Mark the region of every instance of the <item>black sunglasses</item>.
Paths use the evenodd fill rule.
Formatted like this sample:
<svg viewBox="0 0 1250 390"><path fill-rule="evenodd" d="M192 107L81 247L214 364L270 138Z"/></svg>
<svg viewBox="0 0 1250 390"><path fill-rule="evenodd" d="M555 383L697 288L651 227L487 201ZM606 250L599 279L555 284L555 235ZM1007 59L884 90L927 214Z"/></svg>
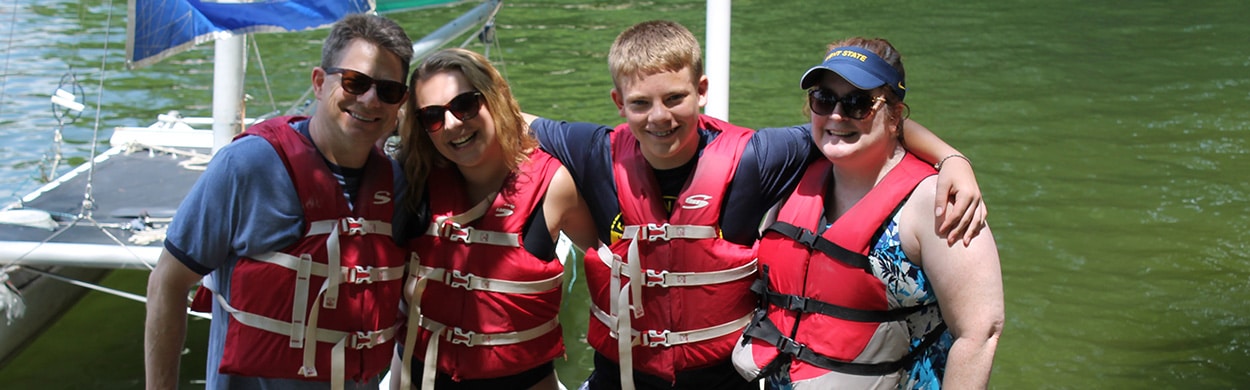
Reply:
<svg viewBox="0 0 1250 390"><path fill-rule="evenodd" d="M863 119L873 112L876 102L885 100L880 97L874 97L867 91L857 90L839 98L832 90L816 88L809 91L809 106L812 112L818 115L825 116L832 114L839 103L841 103L843 116L857 120Z"/></svg>
<svg viewBox="0 0 1250 390"><path fill-rule="evenodd" d="M470 91L458 95L453 98L445 105L432 105L421 108L417 113L417 117L419 122L426 131L432 133L442 130L445 125L445 113L450 112L457 120L466 121L475 118L478 114L484 99L483 94L477 91Z"/></svg>
<svg viewBox="0 0 1250 390"><path fill-rule="evenodd" d="M342 87L345 91L354 95L361 95L367 92L372 87L376 84L376 94L379 100L388 104L396 104L401 102L405 95L407 89L406 85L398 81L384 80L376 80L369 76L357 71L340 68L333 67L324 69L327 74L340 74L340 82Z"/></svg>

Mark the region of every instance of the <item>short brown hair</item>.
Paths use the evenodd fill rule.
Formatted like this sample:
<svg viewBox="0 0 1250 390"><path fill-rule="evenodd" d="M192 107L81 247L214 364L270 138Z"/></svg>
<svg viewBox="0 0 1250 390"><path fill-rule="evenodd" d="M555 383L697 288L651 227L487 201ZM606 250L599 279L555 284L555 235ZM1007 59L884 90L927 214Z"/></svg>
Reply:
<svg viewBox="0 0 1250 390"><path fill-rule="evenodd" d="M404 77L408 73L413 54L412 42L403 29L395 22L382 16L366 14L350 14L334 24L329 35L324 42L322 50L321 67L326 68L337 67L342 60L341 56L345 48L355 39L361 39L373 44L398 57L401 61Z"/></svg>

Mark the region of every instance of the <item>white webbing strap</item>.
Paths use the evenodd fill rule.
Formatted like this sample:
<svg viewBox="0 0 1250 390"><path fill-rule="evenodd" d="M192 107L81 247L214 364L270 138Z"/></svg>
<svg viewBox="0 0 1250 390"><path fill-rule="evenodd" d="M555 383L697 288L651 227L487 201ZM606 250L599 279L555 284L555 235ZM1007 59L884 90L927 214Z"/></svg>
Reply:
<svg viewBox="0 0 1250 390"><path fill-rule="evenodd" d="M630 338L625 338L617 337L619 364L619 372L622 389L634 389L632 349ZM612 333L620 334L632 331L631 316L629 313L629 295L627 290L629 285L634 281L631 278L631 282L626 283L626 288L619 290L615 302L619 311L616 314L617 321L614 321L615 327ZM639 312L641 312L642 302L638 300L638 304ZM590 307L598 309L592 302ZM608 325L609 329L613 329L612 325ZM595 310L596 313L601 310Z"/></svg>
<svg viewBox="0 0 1250 390"><path fill-rule="evenodd" d="M296 260L296 277L294 291L292 310L292 331L290 337L289 346L292 348L304 348L304 331L306 316L308 308L307 304L313 260L310 254L301 254ZM295 257L279 252L270 252L273 253L278 253L288 257Z"/></svg>
<svg viewBox="0 0 1250 390"><path fill-rule="evenodd" d="M463 226L483 216L499 193L495 192L488 195L471 209L461 214L445 217L439 217L427 227L425 235L444 237L454 241L459 241L469 245L476 243L481 243L500 246L515 247L521 247L520 234L482 230Z"/></svg>
<svg viewBox="0 0 1250 390"><path fill-rule="evenodd" d="M459 327L451 327L423 316L420 321L419 326L428 330L432 333L427 346L423 368L423 390L432 389L437 366L439 343L445 341L453 344L461 344L467 347L508 345L521 343L535 339L548 333L557 328L559 324L558 318L554 318L544 323L532 328L520 331L499 333L481 333L465 330ZM410 325L410 329L417 328ZM430 387L425 387L428 382Z"/></svg>
<svg viewBox="0 0 1250 390"><path fill-rule="evenodd" d="M315 347L313 348L304 348L304 364L299 371L301 375L310 377L318 375L315 369ZM319 316L322 310L312 310L307 320L307 324L305 328L306 337L310 339L317 339L321 330L317 328L319 322ZM326 279L313 302L313 308L318 307L318 303L322 301L325 296L329 279ZM331 380L333 386L335 367L332 359L332 367Z"/></svg>
<svg viewBox="0 0 1250 390"><path fill-rule="evenodd" d="M484 215L497 196L499 192L492 192L471 209L461 214L448 217L439 217L437 223L448 222L462 225L473 221Z"/></svg>
<svg viewBox="0 0 1250 390"><path fill-rule="evenodd" d="M536 294L546 292L558 288L562 285L563 272L548 279L524 282L481 277L470 273L462 273L458 270L449 270L442 268L420 266L417 277L430 279L441 282L453 288L462 288L466 290L480 290L500 293L523 294Z"/></svg>
<svg viewBox="0 0 1250 390"><path fill-rule="evenodd" d="M454 241L459 241L469 245L478 243L509 247L521 247L520 235L516 233L509 233L477 229L470 226L464 226L446 221L431 223L426 231L426 235L444 237Z"/></svg>
<svg viewBox="0 0 1250 390"><path fill-rule="evenodd" d="M341 219L323 220L310 223L309 230L306 236L311 236L324 234L328 234L333 231L339 231L348 235L357 235L380 234L388 236L392 236L392 228L391 224L383 221L375 220L366 220L362 218L356 218L349 217Z"/></svg>
<svg viewBox="0 0 1250 390"><path fill-rule="evenodd" d="M254 260L276 265L293 270L296 274L292 311L292 322L297 325L299 329L292 333L290 345L293 348L302 348L304 337L303 331L306 315L310 275L329 278L329 265L313 262L309 254L304 254L298 257L280 252L270 252L252 257ZM355 266L353 267L339 267L339 280L347 283L364 284L402 279L404 275L404 267L385 267Z"/></svg>
<svg viewBox="0 0 1250 390"><path fill-rule="evenodd" d="M651 269L643 270L639 250L639 241L648 241L680 239L712 239L720 237L715 227L708 226L659 224L650 223L645 225L630 225L623 228L622 239L630 239L625 260L610 251L606 245L599 246L599 258L611 269L610 290L615 296L610 299L613 321L604 323L615 333L633 332L630 317L641 317L645 314L642 293L643 287L658 286L663 287L694 286L729 282L755 273L755 262L727 270L708 272L670 272L666 270L657 271ZM617 337L622 388L633 388L632 347L635 342L632 338L621 338ZM629 277L629 282L622 283L622 273ZM597 315L602 311L595 307Z"/></svg>
<svg viewBox="0 0 1250 390"><path fill-rule="evenodd" d="M751 321L753 313L749 313L745 316L719 325L688 331L652 330L640 331L629 328L630 336L629 340L618 337L623 331L611 331L610 336L619 340L628 340L627 346L664 347L705 341L733 333L746 327ZM592 303L591 310L596 319L611 329L617 329L618 317L604 311Z"/></svg>
<svg viewBox="0 0 1250 390"><path fill-rule="evenodd" d="M638 246L640 241L648 241L680 239L713 239L718 237L717 230L710 226L659 224L650 223L646 225L630 225L624 227L621 239L627 239L632 240L628 246L625 272L631 280L630 287L634 305L633 309L635 318L645 315L642 303L643 274Z"/></svg>
<svg viewBox="0 0 1250 390"><path fill-rule="evenodd" d="M623 229L622 239L627 239L653 241L661 240L670 241L673 239L709 239L718 237L716 228L711 226L687 225L671 225L667 223L659 225L652 223L645 225L635 225L625 226Z"/></svg>
<svg viewBox="0 0 1250 390"><path fill-rule="evenodd" d="M342 262L340 248L340 235L357 236L376 234L391 236L391 225L385 222L354 217L346 217L340 219L316 221L311 223L306 236L312 236L324 234L328 235L326 243L328 257L327 262L331 269L338 269ZM329 309L337 308L338 285L342 283L343 274L329 273L328 277L328 289L322 301L322 307Z"/></svg>
<svg viewBox="0 0 1250 390"><path fill-rule="evenodd" d="M338 241L338 230L331 231L327 246L330 264L313 263L307 255L296 257L284 253L272 252L253 258L256 260L294 269L299 273L301 268L307 268L307 273L322 276L326 278L313 301L313 308L326 307L325 303L332 291L337 292L337 287L345 281L358 284L379 281L400 280L404 275L404 269L400 267L343 267L339 264ZM302 330L294 330L286 334L291 334L293 348L304 348L303 363L299 375L311 377L317 375L315 368L316 347L307 348L305 340L321 340L319 333L327 331L318 327L321 310L315 309L304 319L306 313L301 309L306 306L307 292L296 297L297 303L293 309L293 327L303 325ZM344 365L345 341L341 340L332 350L332 362L331 383L336 389L341 388L345 369ZM306 277L302 284L297 280L296 292L300 293L301 288L306 291L309 284ZM300 342L295 341L298 332ZM332 273L328 270L339 270Z"/></svg>
<svg viewBox="0 0 1250 390"><path fill-rule="evenodd" d="M344 388L345 378L345 352L347 348L358 349L372 348L385 343L393 338L400 326L399 322L384 329L365 331L348 332L336 330L314 328L318 311L314 311L313 318L307 328L303 329L310 340L335 344L331 351L331 389L339 390ZM287 335L294 333L297 328L294 324L252 313L242 311L230 305L222 295L213 293L221 307L241 324L273 333ZM297 374L310 377L318 375L315 366L315 358L316 342L305 343L304 352L304 363Z"/></svg>
<svg viewBox="0 0 1250 390"><path fill-rule="evenodd" d="M694 286L717 284L730 282L753 275L757 270L757 259L734 268L717 271L699 272L675 272L666 270L640 269L642 276L643 285L647 287L671 287ZM619 261L620 257L609 254L605 255L601 250L599 258L607 266L614 269L625 266Z"/></svg>
<svg viewBox="0 0 1250 390"><path fill-rule="evenodd" d="M557 328L559 324L558 318L554 318L544 323L529 329L519 331L499 333L480 333L456 327L451 327L428 318L422 318L420 325L433 333L432 338L440 336L453 344L461 344L467 347L508 345L522 343L542 336Z"/></svg>
<svg viewBox="0 0 1250 390"><path fill-rule="evenodd" d="M322 307L329 309L337 308L338 286L342 281L342 275L338 273L328 273L326 280L324 282L318 298L322 300ZM327 265L328 269L340 269L342 262L339 241L339 231L336 229L330 232L326 241L327 255ZM313 318L315 319L319 310L313 313Z"/></svg>
<svg viewBox="0 0 1250 390"><path fill-rule="evenodd" d="M418 328L415 324L419 324L421 320L421 311L420 304L422 296L429 280L425 278L411 278L410 280L415 282L415 287L409 302L416 302L408 306L407 329L401 359L401 374L398 379L400 389L411 389L411 359L417 342ZM428 365L423 373L421 389L432 389L434 382L434 373L430 371ZM418 260L414 253L413 259L410 263L410 268L418 267ZM425 360L430 361L430 352L428 347ZM432 338L431 343L436 342Z"/></svg>
<svg viewBox="0 0 1250 390"><path fill-rule="evenodd" d="M355 266L353 267L340 267L341 280L350 284L370 284L374 282L381 282L399 280L404 276L404 267L387 267ZM264 262L284 267L298 272L303 262L303 256L298 257L279 252L271 252L252 257L253 260ZM328 265L310 261L308 266L310 275L328 277Z"/></svg>
<svg viewBox="0 0 1250 390"><path fill-rule="evenodd" d="M428 329L431 333L424 356L423 366L422 389L433 389L437 365L439 343L444 340L453 344L461 344L467 347L505 345L516 344L535 339L550 332L559 326L558 317L532 328L520 331L499 333L480 333L457 327L451 327L420 315L420 305L409 305L408 328L405 338L404 349L401 361L403 366L400 377L400 388L409 389L411 382L411 360L417 340L418 327ZM420 278L417 283L412 301L419 303L430 278Z"/></svg>

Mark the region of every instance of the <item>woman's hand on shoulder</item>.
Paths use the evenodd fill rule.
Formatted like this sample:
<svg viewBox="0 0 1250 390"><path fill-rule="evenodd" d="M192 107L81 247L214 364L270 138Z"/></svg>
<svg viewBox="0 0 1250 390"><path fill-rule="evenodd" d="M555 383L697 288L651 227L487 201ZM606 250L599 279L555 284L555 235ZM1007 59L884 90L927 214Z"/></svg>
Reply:
<svg viewBox="0 0 1250 390"><path fill-rule="evenodd" d="M936 234L946 237L948 246L960 241L966 246L976 237L985 226L986 217L988 212L969 160L960 156L956 158L946 158L939 164L940 168L936 185L936 195L934 199L935 215L939 220Z"/></svg>

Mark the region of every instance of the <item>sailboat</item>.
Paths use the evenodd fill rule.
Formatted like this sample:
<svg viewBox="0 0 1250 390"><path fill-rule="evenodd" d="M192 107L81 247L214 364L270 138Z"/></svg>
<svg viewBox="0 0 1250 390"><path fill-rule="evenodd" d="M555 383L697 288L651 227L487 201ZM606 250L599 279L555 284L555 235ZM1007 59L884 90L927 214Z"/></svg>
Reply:
<svg viewBox="0 0 1250 390"><path fill-rule="evenodd" d="M174 218L178 206L215 151L230 142L245 126L266 118L245 118L242 113L245 41L249 34L308 30L327 27L346 14L365 12L389 14L460 3L465 0L290 0L278 2L211 2L195 0L130 0L128 7L127 62L131 68L151 64L200 44L214 42L213 114L211 118L182 117L175 112L156 114L156 121L148 127L118 127L111 133L108 149L12 203L0 207L0 331L0 362L9 359L79 299L89 288L137 300L143 297L94 285L113 269L152 269L162 249L163 229ZM462 37L489 39L494 18L502 5L501 0L474 0L480 4L421 39L414 39L414 62ZM63 88L49 98L61 114L82 111L81 88ZM270 115L300 114L312 109L299 101L289 111Z"/></svg>

